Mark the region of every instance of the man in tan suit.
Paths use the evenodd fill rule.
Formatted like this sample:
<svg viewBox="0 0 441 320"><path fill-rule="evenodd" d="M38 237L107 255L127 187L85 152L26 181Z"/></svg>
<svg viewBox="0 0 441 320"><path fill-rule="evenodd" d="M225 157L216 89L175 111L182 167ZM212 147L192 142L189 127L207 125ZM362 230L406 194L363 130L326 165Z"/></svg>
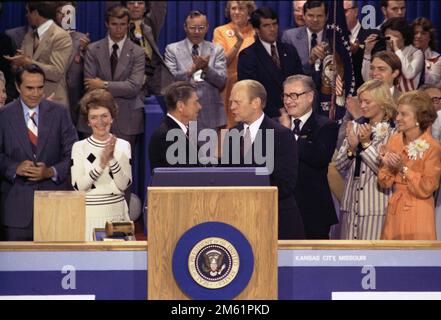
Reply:
<svg viewBox="0 0 441 320"><path fill-rule="evenodd" d="M22 50L17 50L17 54L13 57L8 58L15 66L22 66L30 64L35 64L42 68L46 77L44 91L46 97L53 95L52 100L56 101L68 106L68 98L66 84L66 71L68 66L68 62L72 52L72 40L68 33L56 25L52 19L55 15L56 2L42 1L30 1L26 3L26 15L29 23L34 29L26 34L22 44Z"/></svg>

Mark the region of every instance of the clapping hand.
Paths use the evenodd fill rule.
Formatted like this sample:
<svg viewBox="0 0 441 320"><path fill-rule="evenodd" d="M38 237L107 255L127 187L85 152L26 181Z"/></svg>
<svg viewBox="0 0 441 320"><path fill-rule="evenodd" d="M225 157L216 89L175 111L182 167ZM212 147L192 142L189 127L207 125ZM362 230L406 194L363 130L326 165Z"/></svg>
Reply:
<svg viewBox="0 0 441 320"><path fill-rule="evenodd" d="M359 127L358 136L360 143L368 143L371 141L371 137L372 129L371 125L367 123L363 124L362 123Z"/></svg>
<svg viewBox="0 0 441 320"><path fill-rule="evenodd" d="M355 152L359 143L359 139L357 135L354 131L354 126L353 122L349 122L347 123L346 132L346 138L352 151Z"/></svg>
<svg viewBox="0 0 441 320"><path fill-rule="evenodd" d="M110 139L104 148L104 149L101 155L100 164L101 168L104 169L107 165L110 160L113 159L114 155L114 150L117 138L115 137L117 136L112 135Z"/></svg>

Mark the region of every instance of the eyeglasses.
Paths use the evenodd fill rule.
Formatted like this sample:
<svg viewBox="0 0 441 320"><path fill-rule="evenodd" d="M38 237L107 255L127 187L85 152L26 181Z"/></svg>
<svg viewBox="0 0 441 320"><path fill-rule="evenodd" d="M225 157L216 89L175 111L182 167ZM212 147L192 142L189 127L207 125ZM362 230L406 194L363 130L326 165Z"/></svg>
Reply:
<svg viewBox="0 0 441 320"><path fill-rule="evenodd" d="M310 90L299 93L293 93L285 94L285 93L281 95L282 100L286 101L286 100L290 99L294 101L295 101L301 96L309 92L310 92Z"/></svg>
<svg viewBox="0 0 441 320"><path fill-rule="evenodd" d="M431 97L432 102L435 104L437 104L441 102L441 96L439 97Z"/></svg>
<svg viewBox="0 0 441 320"><path fill-rule="evenodd" d="M197 31L201 32L205 30L206 28L206 26L202 25L198 26L189 26L188 29L193 32Z"/></svg>

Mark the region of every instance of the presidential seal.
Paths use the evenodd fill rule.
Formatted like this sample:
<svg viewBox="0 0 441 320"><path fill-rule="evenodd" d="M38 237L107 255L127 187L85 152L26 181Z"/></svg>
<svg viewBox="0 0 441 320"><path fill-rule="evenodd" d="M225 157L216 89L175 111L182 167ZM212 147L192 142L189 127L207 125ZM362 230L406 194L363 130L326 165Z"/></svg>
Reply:
<svg viewBox="0 0 441 320"><path fill-rule="evenodd" d="M233 281L237 275L239 270L240 262L239 256L234 246L228 241L224 239L215 237L210 237L200 241L191 249L188 259L188 266L190 274L194 281L203 287L211 289L218 289L224 287Z"/></svg>

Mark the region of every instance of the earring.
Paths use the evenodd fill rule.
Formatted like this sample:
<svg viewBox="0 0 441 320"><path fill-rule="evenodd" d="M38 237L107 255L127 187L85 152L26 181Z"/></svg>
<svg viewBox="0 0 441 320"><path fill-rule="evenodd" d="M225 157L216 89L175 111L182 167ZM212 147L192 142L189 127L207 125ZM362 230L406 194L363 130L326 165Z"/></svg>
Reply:
<svg viewBox="0 0 441 320"><path fill-rule="evenodd" d="M417 121L415 125L417 126L415 127L419 127L419 123Z"/></svg>

